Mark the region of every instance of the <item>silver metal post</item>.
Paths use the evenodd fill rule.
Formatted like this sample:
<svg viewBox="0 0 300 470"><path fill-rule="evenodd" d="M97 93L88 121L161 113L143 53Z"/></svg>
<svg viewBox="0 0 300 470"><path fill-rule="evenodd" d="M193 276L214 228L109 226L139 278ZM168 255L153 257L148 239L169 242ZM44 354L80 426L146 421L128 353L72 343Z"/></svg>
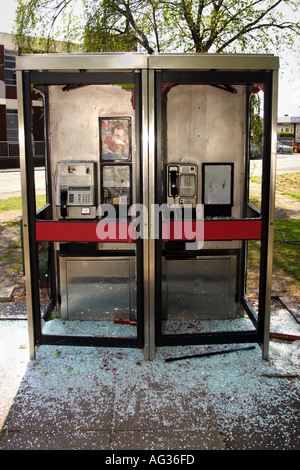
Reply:
<svg viewBox="0 0 300 470"><path fill-rule="evenodd" d="M29 224L27 202L27 184L26 169L25 146L24 106L23 95L23 85L22 72L18 71L17 76L18 111L18 113L20 160L21 189L22 199L22 223L23 245L23 251L25 275L26 296L28 331L29 343L29 353L30 359L35 359L35 354L34 329L34 325L31 292L31 267L30 260L29 237Z"/></svg>
<svg viewBox="0 0 300 470"><path fill-rule="evenodd" d="M270 321L271 300L272 288L272 277L273 255L274 231L275 195L276 173L277 137L277 107L278 85L278 71L273 69L272 98L271 135L271 150L270 173L269 209L268 241L267 252L266 281L266 290L264 312L265 310L265 317L263 337L262 357L265 361L269 359L269 343Z"/></svg>

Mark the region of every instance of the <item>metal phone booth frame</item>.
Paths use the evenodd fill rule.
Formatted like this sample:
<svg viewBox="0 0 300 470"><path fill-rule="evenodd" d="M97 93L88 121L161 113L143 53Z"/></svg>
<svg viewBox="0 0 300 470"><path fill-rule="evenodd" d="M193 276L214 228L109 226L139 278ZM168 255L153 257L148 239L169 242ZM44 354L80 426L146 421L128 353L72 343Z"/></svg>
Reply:
<svg viewBox="0 0 300 470"><path fill-rule="evenodd" d="M34 55L17 57L21 181L22 185L24 261L26 280L28 327L31 359L41 344L135 347L143 349L146 360L153 360L157 347L210 344L257 343L262 347L262 358L268 360L273 247L274 205L276 167L278 59L271 55L165 54L150 56L138 54ZM50 101L59 87L57 103L61 102L62 90L109 86L124 89L128 83L134 90L134 109L131 119L134 124L133 140L134 152L132 170L133 202L142 204L147 209L143 218L141 239L125 239L126 248L117 248L118 235L107 244L96 235L97 220L56 220L54 216L54 172L55 134L61 132L58 123L74 117L57 113ZM63 277L73 279L73 262L79 259L88 277L91 267L97 266L92 282L101 289L97 276L112 288L114 283L120 283L130 297L133 288L136 334L116 336L106 333L75 334L43 328L62 301ZM198 169L198 201L205 206L205 175L216 174L217 180L224 169L231 175L230 201L223 204L224 214L213 213L221 206L206 206L212 213L204 219L204 249L187 253L181 247L186 240L175 235L176 220L170 221L165 233L162 221L153 217L154 208L166 202L166 164L175 160L182 165L191 161ZM210 309L220 282L230 293L228 304L232 302L247 314L251 322L250 330L177 332L164 330L163 326L176 302L172 300L173 290L183 285L183 312L188 312L195 292ZM249 205L249 97L257 88L264 91L261 211ZM31 140L31 86L36 87L43 97L45 117L47 205L40 211L36 212L33 158ZM220 140L207 138L204 146L202 127L211 136L209 125L217 125L233 113L238 132L239 148L232 153L237 156L224 161L215 146ZM260 246L259 304L257 312L246 298L247 240L259 240ZM38 246L40 242L48 242L49 258L48 288L51 299L42 310L39 289L39 273ZM172 138L184 116L191 116L193 137L187 139L189 147L185 153L178 155ZM88 93L81 103L92 100L97 118L127 116L117 106L109 112L105 108L105 98L102 94L96 104ZM124 261L129 273L111 278L104 261ZM94 149L83 158L94 160L97 168L99 205L103 188L101 160ZM225 100L221 107L224 113L221 117L216 105L224 100L213 92L235 97L236 103ZM76 273L68 298L71 305L79 281ZM93 129L90 135L85 132L82 140L88 143L98 133ZM175 278L174 269L188 274L186 279ZM71 269L67 274L58 265L64 265L68 261ZM97 244L98 249L90 251L86 244ZM215 277L221 267L223 278ZM115 263L116 271L125 264ZM209 292L208 298L201 296L201 292ZM224 126L223 132L228 141L228 132ZM227 284L227 272L233 279ZM110 301L113 308L115 299L112 294ZM158 238L150 236L158 230ZM54 127L51 122L58 119Z"/></svg>
<svg viewBox="0 0 300 470"><path fill-rule="evenodd" d="M65 55L47 54L18 57L18 80L20 147L23 208L23 234L30 347L30 356L34 357L37 348L43 344L120 347L144 347L143 275L144 255L142 241L130 239L128 228L131 219L121 219L118 214L114 235L102 238L97 236L97 226L99 218L87 215L98 207L105 188L100 174L105 166L110 179L114 171L119 176L119 195L126 189L127 179L134 188L134 203L138 204L145 200L143 185L140 176L147 171L147 137L144 132L147 127L147 99L143 94L147 88L147 58L139 54L113 54ZM46 152L45 160L47 203L40 211L36 212L34 172L31 139L31 91L32 87L43 97ZM117 156L112 160L99 155L103 145L99 134L122 121L128 124L127 135L130 140L130 156ZM38 243L48 243L48 290L50 294L47 304L43 306L39 290L40 285ZM127 327L127 331L116 334L104 327L97 331L84 330L85 319L104 325L114 319L114 311L118 316L117 301L120 306L120 325L115 325L115 329ZM64 218L59 217L59 197L57 184L59 179L65 181L65 210L75 213ZM67 329L60 330L48 328L52 321L59 318L66 326L78 321L82 327L75 333ZM90 194L85 186L84 177L92 175L89 164L95 168L95 180L88 183L94 190L95 201L92 207L85 202ZM133 314L135 326L121 324L125 314L129 322ZM72 185L71 174L76 170L80 177ZM80 199L82 206L79 212L73 201ZM120 174L127 170L128 174L122 179ZM69 171L69 180L65 174Z"/></svg>

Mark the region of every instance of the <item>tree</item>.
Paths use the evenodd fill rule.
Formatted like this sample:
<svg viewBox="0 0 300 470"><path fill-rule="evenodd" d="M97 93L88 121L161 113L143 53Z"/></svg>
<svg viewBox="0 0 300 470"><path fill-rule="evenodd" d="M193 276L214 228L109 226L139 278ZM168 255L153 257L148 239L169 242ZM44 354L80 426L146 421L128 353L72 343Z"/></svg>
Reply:
<svg viewBox="0 0 300 470"><path fill-rule="evenodd" d="M253 93L250 97L250 140L249 142L250 146L249 150L250 152L250 158L262 158L263 140L263 129L262 106L262 102L261 97L259 93Z"/></svg>
<svg viewBox="0 0 300 470"><path fill-rule="evenodd" d="M47 0L18 0L18 5L15 24L15 31L17 44L22 52L48 52L55 49L55 41L61 40L67 51L77 43L85 52L100 51L125 51L136 50L150 54L157 52L195 52L199 53L252 52L268 51L270 47L278 47L284 44L292 45L295 38L300 32L300 22L286 20L282 12L283 8L296 12L299 5L298 0L181 0L177 1L163 0Z"/></svg>

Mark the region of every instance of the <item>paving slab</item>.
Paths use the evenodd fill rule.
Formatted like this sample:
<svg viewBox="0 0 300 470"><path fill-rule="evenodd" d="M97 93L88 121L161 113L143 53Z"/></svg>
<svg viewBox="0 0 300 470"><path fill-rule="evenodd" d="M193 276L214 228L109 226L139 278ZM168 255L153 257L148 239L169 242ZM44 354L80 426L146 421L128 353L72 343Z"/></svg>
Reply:
<svg viewBox="0 0 300 470"><path fill-rule="evenodd" d="M10 285L6 286L0 284L0 302L6 301L10 301L12 297L15 287Z"/></svg>
<svg viewBox="0 0 300 470"><path fill-rule="evenodd" d="M166 431L168 430L151 432L143 431L120 431L115 433L111 438L109 448L113 450L120 450L124 451L135 450L137 451L142 449L151 450L151 449L165 451L173 450L182 451L224 450L224 446L219 435L216 435L215 431L207 432L206 427L205 429L196 431Z"/></svg>
<svg viewBox="0 0 300 470"><path fill-rule="evenodd" d="M195 390L191 385L183 388L176 383L177 376L169 366L161 376L160 366L143 361L142 351L136 350L97 350L97 348L77 348L77 354L68 350L58 354L55 346L41 346L36 360L30 362L11 407L4 426L0 446L1 450L18 449L112 449L116 450L137 449L141 450L158 449L223 449L224 447L219 431L216 416L212 407L207 405L205 386L202 382Z"/></svg>
<svg viewBox="0 0 300 470"><path fill-rule="evenodd" d="M111 437L109 433L104 431L81 431L71 431L55 432L51 431L45 432L25 431L21 433L13 431L7 433L3 438L1 442L0 450L54 450L109 450L110 446Z"/></svg>

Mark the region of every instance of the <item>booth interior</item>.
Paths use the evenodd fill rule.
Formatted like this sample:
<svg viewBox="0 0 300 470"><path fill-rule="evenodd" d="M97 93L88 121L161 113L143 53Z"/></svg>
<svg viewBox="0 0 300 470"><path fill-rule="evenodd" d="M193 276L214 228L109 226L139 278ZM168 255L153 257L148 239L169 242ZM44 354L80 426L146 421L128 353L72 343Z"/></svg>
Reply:
<svg viewBox="0 0 300 470"><path fill-rule="evenodd" d="M46 175L47 203L36 215L36 238L38 242L38 282L40 286L40 297L38 301L41 311L40 342L44 336L52 342L56 342L62 337L81 337L84 344L91 344L91 338L100 338L105 344L142 347L143 336L142 299L142 240L130 237L132 218L129 214L132 206L141 203L140 192L140 113L140 73L117 73L89 76L90 83L84 84L73 82L75 74L36 74L38 83L34 85L35 93L40 92L44 102L45 138L47 145Z"/></svg>
<svg viewBox="0 0 300 470"><path fill-rule="evenodd" d="M80 71L76 70L25 70L20 73L25 141L25 161L23 168L26 189L29 232L30 290L35 347L41 344L98 345L145 348L145 328L153 328L155 347L167 345L238 343L262 343L268 317L266 292L269 246L272 133L272 71L150 70L153 77L153 162L147 151L149 143L145 138L145 113L149 111L144 102L145 93L141 70ZM41 97L44 106L46 205L36 212L31 142L30 95L32 86ZM261 194L256 208L251 202L250 187L251 148L259 143L263 165ZM145 201L145 185L153 164L154 182L152 206ZM147 283L152 282L154 310L145 319L145 300L150 294L144 290ZM253 102L261 104L262 129L257 131L252 114ZM149 261L149 222L154 220L154 257ZM249 260L253 243L260 254L255 266ZM150 272L148 263L154 263L154 279L146 279Z"/></svg>

